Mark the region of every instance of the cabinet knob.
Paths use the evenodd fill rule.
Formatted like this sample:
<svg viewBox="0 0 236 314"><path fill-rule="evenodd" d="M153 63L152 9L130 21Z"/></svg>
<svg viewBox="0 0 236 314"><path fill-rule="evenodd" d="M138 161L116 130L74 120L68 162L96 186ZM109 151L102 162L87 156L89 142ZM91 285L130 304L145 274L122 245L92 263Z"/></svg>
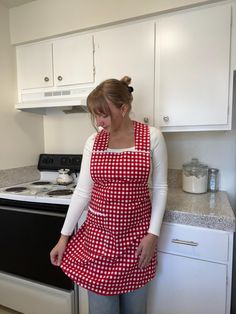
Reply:
<svg viewBox="0 0 236 314"><path fill-rule="evenodd" d="M143 119L144 123L148 124L149 122L149 118L148 117L144 117Z"/></svg>
<svg viewBox="0 0 236 314"><path fill-rule="evenodd" d="M63 79L63 77L61 76L59 76L57 77L58 81L62 81Z"/></svg>
<svg viewBox="0 0 236 314"><path fill-rule="evenodd" d="M49 81L49 77L44 77L44 81L47 82Z"/></svg>
<svg viewBox="0 0 236 314"><path fill-rule="evenodd" d="M163 116L163 120L166 122L170 121L169 120L169 116Z"/></svg>

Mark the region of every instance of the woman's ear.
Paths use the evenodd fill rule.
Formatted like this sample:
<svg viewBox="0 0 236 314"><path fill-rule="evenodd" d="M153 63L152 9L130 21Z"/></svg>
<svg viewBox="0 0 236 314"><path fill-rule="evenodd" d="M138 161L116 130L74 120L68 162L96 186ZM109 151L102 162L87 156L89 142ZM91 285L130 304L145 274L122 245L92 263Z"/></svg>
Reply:
<svg viewBox="0 0 236 314"><path fill-rule="evenodd" d="M121 112L123 117L125 117L125 116L128 111L128 106L125 104L124 103L121 107Z"/></svg>

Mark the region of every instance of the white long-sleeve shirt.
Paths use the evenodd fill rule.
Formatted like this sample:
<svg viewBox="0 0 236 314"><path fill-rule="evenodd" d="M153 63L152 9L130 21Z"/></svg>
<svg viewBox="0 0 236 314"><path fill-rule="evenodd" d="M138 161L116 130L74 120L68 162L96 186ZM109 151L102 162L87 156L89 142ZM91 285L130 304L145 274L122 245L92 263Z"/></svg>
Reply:
<svg viewBox="0 0 236 314"><path fill-rule="evenodd" d="M150 127L151 153L151 172L149 180L149 185L152 196L152 208L150 224L148 232L155 235L159 235L165 209L167 196L167 154L165 142L162 133L157 129L153 127ZM85 145L78 183L72 196L67 214L61 233L64 235L71 235L82 213L87 207L89 203L93 186L93 181L90 174L90 164L94 141L97 133L93 133L88 139ZM118 152L131 150L135 150L135 146L131 148L121 149L108 149L108 151L114 152Z"/></svg>

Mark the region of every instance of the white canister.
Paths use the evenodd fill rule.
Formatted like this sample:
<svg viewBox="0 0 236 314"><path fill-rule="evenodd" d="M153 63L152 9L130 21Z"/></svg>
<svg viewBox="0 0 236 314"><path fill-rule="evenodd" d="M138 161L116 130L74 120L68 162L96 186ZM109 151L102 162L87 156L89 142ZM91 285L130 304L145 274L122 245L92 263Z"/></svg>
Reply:
<svg viewBox="0 0 236 314"><path fill-rule="evenodd" d="M208 184L208 166L199 162L198 158L193 158L190 163L187 163L183 165L183 173L182 178L183 186L182 184L183 191L190 193L198 194L205 193L207 192Z"/></svg>

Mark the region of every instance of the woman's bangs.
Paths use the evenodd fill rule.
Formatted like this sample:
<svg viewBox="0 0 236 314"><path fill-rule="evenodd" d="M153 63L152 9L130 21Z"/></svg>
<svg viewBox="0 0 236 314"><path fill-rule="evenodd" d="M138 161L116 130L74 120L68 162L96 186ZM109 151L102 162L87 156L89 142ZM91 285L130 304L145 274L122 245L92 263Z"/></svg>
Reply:
<svg viewBox="0 0 236 314"><path fill-rule="evenodd" d="M93 115L109 115L111 114L109 106L107 102L104 98L104 97L95 97L92 99L88 99L88 103L87 104L89 112Z"/></svg>

